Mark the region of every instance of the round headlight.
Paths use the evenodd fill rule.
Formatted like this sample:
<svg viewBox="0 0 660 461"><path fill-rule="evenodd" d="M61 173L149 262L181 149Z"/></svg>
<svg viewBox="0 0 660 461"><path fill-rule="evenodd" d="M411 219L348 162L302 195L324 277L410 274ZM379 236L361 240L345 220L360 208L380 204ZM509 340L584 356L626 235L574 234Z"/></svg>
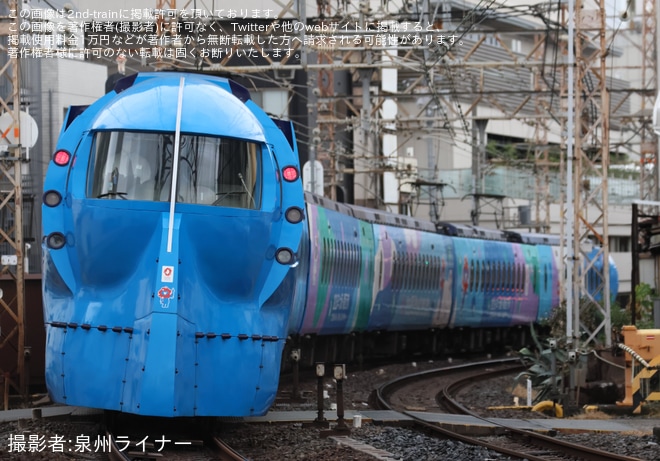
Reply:
<svg viewBox="0 0 660 461"><path fill-rule="evenodd" d="M288 222L295 224L301 222L303 219L303 210L298 207L293 206L287 209L285 213L285 216Z"/></svg>
<svg viewBox="0 0 660 461"><path fill-rule="evenodd" d="M281 248L277 250L275 257L277 261L281 264L286 265L293 263L294 257L293 253L290 249L286 248Z"/></svg>
<svg viewBox="0 0 660 461"><path fill-rule="evenodd" d="M60 204L62 199L60 193L54 190L50 190L46 192L45 192L43 196L43 202L46 206L53 207L54 207Z"/></svg>
<svg viewBox="0 0 660 461"><path fill-rule="evenodd" d="M53 232L47 236L46 243L49 248L54 249L60 249L65 246L66 242L66 238L63 233L57 232Z"/></svg>

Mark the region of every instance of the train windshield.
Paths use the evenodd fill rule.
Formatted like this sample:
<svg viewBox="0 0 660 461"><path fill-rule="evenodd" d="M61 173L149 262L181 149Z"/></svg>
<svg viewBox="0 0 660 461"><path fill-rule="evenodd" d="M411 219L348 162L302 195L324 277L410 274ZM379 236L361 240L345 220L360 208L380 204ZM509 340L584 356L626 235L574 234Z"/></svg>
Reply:
<svg viewBox="0 0 660 461"><path fill-rule="evenodd" d="M252 209L260 209L260 147L257 143L236 139L182 134L180 138L177 188L176 201L186 203ZM93 151L94 159L90 166L87 195L92 198L156 201L166 202L170 200L174 151L174 133L104 131L96 133Z"/></svg>

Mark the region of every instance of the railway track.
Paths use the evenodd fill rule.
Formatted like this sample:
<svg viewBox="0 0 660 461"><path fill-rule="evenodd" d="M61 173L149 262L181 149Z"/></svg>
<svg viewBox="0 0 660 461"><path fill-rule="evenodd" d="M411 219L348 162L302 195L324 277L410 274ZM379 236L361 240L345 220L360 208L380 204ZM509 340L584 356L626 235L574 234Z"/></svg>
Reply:
<svg viewBox="0 0 660 461"><path fill-rule="evenodd" d="M129 439L122 436L116 436L108 432L107 437L110 442L110 449L108 458L113 461L161 460L173 460L184 461L188 460L203 461L210 460L229 461L244 461L245 458L220 439L214 436L210 441L192 440L177 442L170 439L165 440L161 439L154 442L149 442L143 439Z"/></svg>
<svg viewBox="0 0 660 461"><path fill-rule="evenodd" d="M463 365L411 374L391 381L380 387L377 391L378 404L383 408L398 411L405 414L414 420L415 424L439 437L449 437L469 444L481 446L512 457L533 461L562 460L566 459L592 461L640 461L636 458L615 454L563 441L532 431L521 430L481 416L462 405L454 396L457 391L477 379L482 380L517 371L524 367L518 359L503 359ZM497 427L496 435L491 435L487 437L466 435L420 419L414 414L415 410L471 415ZM431 389L440 389L432 399L423 389ZM422 392L416 397L414 396L417 391Z"/></svg>
<svg viewBox="0 0 660 461"><path fill-rule="evenodd" d="M181 423L181 425L168 423L167 427L158 427L159 423L152 426L146 421L136 425L132 420L128 425L112 422L106 431L106 439L109 445L108 458L113 461L171 460L180 461L192 460L199 461L242 461L246 459L228 444L213 434L209 428L202 425ZM148 430L143 429L148 426Z"/></svg>

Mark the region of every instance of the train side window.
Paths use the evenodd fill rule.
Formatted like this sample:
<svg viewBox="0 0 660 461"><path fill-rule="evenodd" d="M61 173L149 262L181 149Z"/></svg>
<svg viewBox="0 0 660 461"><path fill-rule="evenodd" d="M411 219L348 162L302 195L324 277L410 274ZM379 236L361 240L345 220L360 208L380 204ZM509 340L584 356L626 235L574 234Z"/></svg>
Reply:
<svg viewBox="0 0 660 461"><path fill-rule="evenodd" d="M493 291L497 291L499 287L498 284L498 270L499 262L497 261L493 261L492 266L493 273L492 274L492 289Z"/></svg>
<svg viewBox="0 0 660 461"><path fill-rule="evenodd" d="M402 291L401 290L405 289L406 277L407 267L407 263L406 259L407 255L401 252L398 260L397 271L397 280L398 290Z"/></svg>
<svg viewBox="0 0 660 461"><path fill-rule="evenodd" d="M405 254L399 252L395 266L396 270L396 285L399 292L403 288L404 284L405 258Z"/></svg>
<svg viewBox="0 0 660 461"><path fill-rule="evenodd" d="M346 246L347 258L346 279L348 285L354 285L358 279L354 278L355 256L353 247L353 243L347 242Z"/></svg>
<svg viewBox="0 0 660 461"><path fill-rule="evenodd" d="M346 243L342 241L337 242L337 247L339 258L339 264L337 264L337 269L339 272L338 277L339 282L340 280L340 285L345 286L346 284L347 267L346 266L346 254L345 247Z"/></svg>
<svg viewBox="0 0 660 461"><path fill-rule="evenodd" d="M510 286L512 291L518 290L517 289L518 282L517 273L517 268L515 260L510 264L511 279Z"/></svg>
<svg viewBox="0 0 660 461"><path fill-rule="evenodd" d="M352 276L354 260L352 252L352 245L350 242L346 242L344 246L346 267L345 268L345 281L348 287L356 282L352 280Z"/></svg>
<svg viewBox="0 0 660 461"><path fill-rule="evenodd" d="M336 243L338 255L339 262L336 266L339 272L338 277L341 286L346 286L346 259L345 242L340 241Z"/></svg>
<svg viewBox="0 0 660 461"><path fill-rule="evenodd" d="M343 263L343 259L342 244L334 239L333 241L333 247L335 255L335 264L332 265L337 273L335 274L338 285L343 285L343 277L342 273L344 264Z"/></svg>
<svg viewBox="0 0 660 461"><path fill-rule="evenodd" d="M416 266L415 265L415 255L406 252L406 260L407 264L406 273L406 289L412 289L414 282L412 279L414 278Z"/></svg>
<svg viewBox="0 0 660 461"><path fill-rule="evenodd" d="M490 261L486 260L485 262L484 260L484 291L488 291L490 288Z"/></svg>
<svg viewBox="0 0 660 461"><path fill-rule="evenodd" d="M508 273L509 269L509 263L505 262L503 262L502 267L502 281L503 289L508 291L510 278Z"/></svg>
<svg viewBox="0 0 660 461"><path fill-rule="evenodd" d="M425 259L426 269L428 273L426 281L426 288L429 292L435 290L436 284L439 284L439 279L438 275L437 270L436 260L434 255L427 255Z"/></svg>
<svg viewBox="0 0 660 461"><path fill-rule="evenodd" d="M419 276L420 278L418 283L421 290L427 290L428 286L428 281L430 268L428 264L428 260L426 254L420 254L419 263Z"/></svg>
<svg viewBox="0 0 660 461"><path fill-rule="evenodd" d="M408 269L405 274L408 274L408 278L406 281L406 288L410 290L415 290L415 281L417 274L417 255L413 254L407 253L408 257Z"/></svg>
<svg viewBox="0 0 660 461"><path fill-rule="evenodd" d="M480 264L479 260L475 260L475 286L474 288L476 292L480 292Z"/></svg>
<svg viewBox="0 0 660 461"><path fill-rule="evenodd" d="M402 257L401 260L402 264L400 268L401 270L400 274L401 278L400 290L403 291L407 289L408 285L408 278L410 269L409 268L409 260L408 262L409 257L408 253L402 253Z"/></svg>
<svg viewBox="0 0 660 461"><path fill-rule="evenodd" d="M520 285L521 287L520 280L520 264L517 260L515 263L514 261L514 290L516 291L520 291Z"/></svg>
<svg viewBox="0 0 660 461"><path fill-rule="evenodd" d="M430 262L430 258L427 254L422 254L420 263L422 290L429 290L429 282L430 278L433 274L433 267Z"/></svg>
<svg viewBox="0 0 660 461"><path fill-rule="evenodd" d="M417 255L413 254L408 254L408 280L407 289L411 290L415 289L415 281L417 273Z"/></svg>
<svg viewBox="0 0 660 461"><path fill-rule="evenodd" d="M509 265L509 289L510 291L514 291L516 283L515 270L515 262L509 262L508 267Z"/></svg>
<svg viewBox="0 0 660 461"><path fill-rule="evenodd" d="M355 244L353 246L353 250L355 258L354 271L354 279L358 281L357 284L359 285L361 278L360 278L362 266L362 252L359 245Z"/></svg>
<svg viewBox="0 0 660 461"><path fill-rule="evenodd" d="M482 284L483 290L485 293L488 289L488 260L484 260L483 262L482 269L483 272L482 277Z"/></svg>
<svg viewBox="0 0 660 461"><path fill-rule="evenodd" d="M427 288L429 290L434 290L437 284L439 284L440 280L439 270L437 258L436 256L430 255L428 259L431 269L428 281Z"/></svg>
<svg viewBox="0 0 660 461"><path fill-rule="evenodd" d="M393 270L393 285L398 292L402 286L402 278L403 254L396 252L394 261Z"/></svg>
<svg viewBox="0 0 660 461"><path fill-rule="evenodd" d="M328 284L332 283L333 275L333 270L336 266L337 260L336 262L335 243L330 237L328 240L328 270L327 274L328 278Z"/></svg>
<svg viewBox="0 0 660 461"><path fill-rule="evenodd" d="M512 277L511 282L511 288L514 292L518 290L518 266L515 260L514 261L511 265L511 273Z"/></svg>
<svg viewBox="0 0 660 461"><path fill-rule="evenodd" d="M417 285L420 290L426 290L427 286L428 272L428 266L426 266L426 254L420 253L418 257L418 276Z"/></svg>
<svg viewBox="0 0 660 461"><path fill-rule="evenodd" d="M327 265L326 261L327 253L327 246L326 239L323 237L319 251L320 252L319 256L320 266L321 264L320 273L320 284L326 283L327 277Z"/></svg>

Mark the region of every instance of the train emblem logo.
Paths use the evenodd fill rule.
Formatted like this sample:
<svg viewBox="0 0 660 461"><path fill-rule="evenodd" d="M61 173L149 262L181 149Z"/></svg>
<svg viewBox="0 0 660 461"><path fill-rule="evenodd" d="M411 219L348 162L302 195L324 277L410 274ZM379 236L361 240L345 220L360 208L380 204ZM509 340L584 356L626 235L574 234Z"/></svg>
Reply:
<svg viewBox="0 0 660 461"><path fill-rule="evenodd" d="M162 266L161 282L166 283L173 283L174 275L174 267L172 266Z"/></svg>
<svg viewBox="0 0 660 461"><path fill-rule="evenodd" d="M161 308L166 309L169 307L170 301L173 296L174 290L166 286L163 286L158 292L158 296L160 300Z"/></svg>

